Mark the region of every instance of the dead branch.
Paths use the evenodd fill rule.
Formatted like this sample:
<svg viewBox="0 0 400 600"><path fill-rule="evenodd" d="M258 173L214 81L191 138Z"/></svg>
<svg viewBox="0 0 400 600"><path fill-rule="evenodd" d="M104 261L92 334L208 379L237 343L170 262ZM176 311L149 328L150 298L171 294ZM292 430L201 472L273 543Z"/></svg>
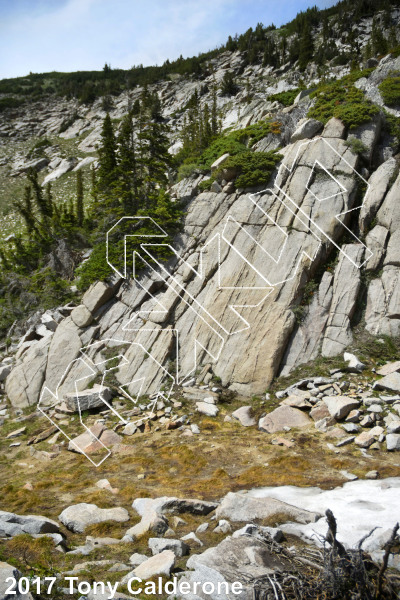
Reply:
<svg viewBox="0 0 400 600"><path fill-rule="evenodd" d="M393 529L391 536L387 543L385 545L385 551L381 567L378 574L377 585L377 589L376 598L378 599L382 598L382 590L383 580L384 574L387 568L390 555L392 548L396 543L396 539L399 528L399 523L397 523Z"/></svg>

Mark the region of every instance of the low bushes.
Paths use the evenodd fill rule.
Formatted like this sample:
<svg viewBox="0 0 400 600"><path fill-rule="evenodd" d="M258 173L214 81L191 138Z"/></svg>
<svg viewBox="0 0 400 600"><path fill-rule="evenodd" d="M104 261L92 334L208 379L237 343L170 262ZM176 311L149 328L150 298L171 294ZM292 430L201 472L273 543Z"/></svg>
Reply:
<svg viewBox="0 0 400 600"><path fill-rule="evenodd" d="M396 106L400 105L400 77L389 77L380 84L379 89L385 104L389 106Z"/></svg>

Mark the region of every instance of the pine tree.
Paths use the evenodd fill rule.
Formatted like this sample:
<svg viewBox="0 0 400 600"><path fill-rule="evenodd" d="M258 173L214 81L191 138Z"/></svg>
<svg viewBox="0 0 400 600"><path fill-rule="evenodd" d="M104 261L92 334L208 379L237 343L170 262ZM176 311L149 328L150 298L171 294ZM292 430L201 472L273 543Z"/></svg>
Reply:
<svg viewBox="0 0 400 600"><path fill-rule="evenodd" d="M26 185L24 189L24 195L22 201L18 200L14 202L14 206L19 215L22 217L25 223L28 235L31 236L36 236L38 232L37 227L35 223L35 218L33 213L32 198L32 189L30 185Z"/></svg>
<svg viewBox="0 0 400 600"><path fill-rule="evenodd" d="M83 225L84 215L84 211L83 198L84 196L82 170L78 170L76 174L76 217L78 226L80 227Z"/></svg>
<svg viewBox="0 0 400 600"><path fill-rule="evenodd" d="M114 132L110 116L109 116L108 112L104 120L101 135L101 141L99 151L98 186L98 191L104 194L110 194L117 179L117 171L116 142Z"/></svg>
<svg viewBox="0 0 400 600"><path fill-rule="evenodd" d="M166 172L171 163L171 157L168 152L169 142L167 135L167 127L163 124L155 122L150 122L139 132L138 137L141 142L140 151L140 160L144 174L142 187L144 194L144 204L147 209L154 205L155 199L155 192L160 185L165 186L168 181Z"/></svg>
<svg viewBox="0 0 400 600"><path fill-rule="evenodd" d="M383 34L382 30L377 23L376 18L373 19L371 38L372 45L373 51L375 55L381 55L386 53L388 49L388 44L386 39Z"/></svg>
<svg viewBox="0 0 400 600"><path fill-rule="evenodd" d="M119 180L116 189L123 209L124 215L135 215L139 207L138 200L140 187L141 183L139 177L137 165L136 147L135 143L132 117L129 113L122 121L118 142L119 151L118 156L118 170Z"/></svg>
<svg viewBox="0 0 400 600"><path fill-rule="evenodd" d="M224 96L230 96L235 95L238 91L238 87L231 71L226 71L223 77L221 84L221 91Z"/></svg>
<svg viewBox="0 0 400 600"><path fill-rule="evenodd" d="M300 39L299 56L299 67L301 71L305 70L308 64L313 57L314 47L313 39L310 26L308 22L306 22Z"/></svg>
<svg viewBox="0 0 400 600"><path fill-rule="evenodd" d="M213 86L212 93L212 98L211 119L211 131L213 136L217 135L219 130L218 125L218 119L217 98L216 88L215 81Z"/></svg>

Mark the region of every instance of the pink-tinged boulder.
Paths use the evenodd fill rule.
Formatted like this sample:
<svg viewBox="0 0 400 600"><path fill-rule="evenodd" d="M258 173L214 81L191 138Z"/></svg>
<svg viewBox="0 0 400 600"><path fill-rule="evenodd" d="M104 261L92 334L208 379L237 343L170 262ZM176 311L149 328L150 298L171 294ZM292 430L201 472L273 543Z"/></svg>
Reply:
<svg viewBox="0 0 400 600"><path fill-rule="evenodd" d="M97 423L91 427L89 431L86 431L69 442L68 450L80 453L89 454L103 450L105 445L108 449L109 448L118 444L121 442L121 437L113 431L106 429L101 423Z"/></svg>
<svg viewBox="0 0 400 600"><path fill-rule="evenodd" d="M269 433L273 433L283 431L285 427L298 428L303 428L309 426L312 422L310 418L301 410L288 406L281 406L276 409L259 420L258 426L260 430Z"/></svg>

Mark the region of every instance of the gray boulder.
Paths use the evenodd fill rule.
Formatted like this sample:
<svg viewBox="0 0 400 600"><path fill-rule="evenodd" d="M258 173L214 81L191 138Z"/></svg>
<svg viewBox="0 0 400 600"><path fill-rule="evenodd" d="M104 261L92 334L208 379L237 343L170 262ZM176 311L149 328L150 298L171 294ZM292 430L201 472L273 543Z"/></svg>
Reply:
<svg viewBox="0 0 400 600"><path fill-rule="evenodd" d="M129 520L129 514L127 510L121 507L106 509L99 508L95 504L79 503L81 504L72 505L65 509L59 516L59 520L70 530L76 533L82 533L88 525L108 521L125 522Z"/></svg>
<svg viewBox="0 0 400 600"><path fill-rule="evenodd" d="M386 436L386 442L387 450L390 451L399 451L400 449L400 434L396 433L391 433Z"/></svg>
<svg viewBox="0 0 400 600"><path fill-rule="evenodd" d="M107 409L105 402L110 402L112 395L111 389L105 386L95 384L93 388L74 393L75 392L68 393L64 395L64 400L68 409L75 412L88 410L96 408L100 408Z"/></svg>
<svg viewBox="0 0 400 600"><path fill-rule="evenodd" d="M291 137L291 143L301 140L306 139L310 139L312 138L323 129L323 125L320 121L313 119L302 119L299 123L297 128Z"/></svg>
<svg viewBox="0 0 400 600"><path fill-rule="evenodd" d="M187 568L194 569L194 573L186 572L180 581L197 581L203 584L207 582L214 584L214 590L206 596L211 600L227 600L232 596L225 593L226 588L222 585L218 591L218 583L226 582L230 584L240 581L243 585L242 591L239 597L243 600L251 600L254 596L254 581L274 575L274 572L292 572L293 568L288 559L269 550L264 540L249 536L242 536L237 538L229 537L225 539L216 547L208 549L201 554L192 555L187 562Z"/></svg>
<svg viewBox="0 0 400 600"><path fill-rule="evenodd" d="M20 571L16 567L12 566L7 563L0 561L0 600L32 600L32 596L29 592L28 594L18 592L18 586L12 587L12 594L6 592L10 587L11 582L8 578L14 578L17 583L22 576Z"/></svg>
<svg viewBox="0 0 400 600"><path fill-rule="evenodd" d="M107 285L103 282L99 281L91 286L85 293L82 299L82 303L91 313L95 313L98 308L99 308L112 297L115 291L116 287Z"/></svg>
<svg viewBox="0 0 400 600"><path fill-rule="evenodd" d="M0 511L0 531L3 531L6 537L13 537L25 533L32 535L52 533L59 534L59 525L54 521L45 517L32 515L23 516L4 511Z"/></svg>
<svg viewBox="0 0 400 600"><path fill-rule="evenodd" d="M339 119L332 117L326 124L322 133L322 137L327 138L338 138L343 139L345 135L346 128L343 122Z"/></svg>
<svg viewBox="0 0 400 600"><path fill-rule="evenodd" d="M219 409L214 405L210 403L203 401L205 402L197 402L196 405L196 410L202 414L203 414L207 416L214 417L218 415Z"/></svg>
<svg viewBox="0 0 400 600"><path fill-rule="evenodd" d="M63 159L59 165L56 169L46 176L42 184L43 186L50 182L55 180L59 178L63 175L70 171L78 164L78 160L74 157Z"/></svg>
<svg viewBox="0 0 400 600"><path fill-rule="evenodd" d="M176 556L172 550L164 550L143 562L139 565L122 579L121 583L126 583L132 577L137 577L143 580L146 580L156 576L166 576L168 578L175 564Z"/></svg>
<svg viewBox="0 0 400 600"><path fill-rule="evenodd" d="M377 389L387 390L392 392L396 392L396 393L400 392L400 373L396 371L387 375L374 383L374 388Z"/></svg>
<svg viewBox="0 0 400 600"><path fill-rule="evenodd" d="M148 545L153 555L159 554L165 550L170 550L174 553L176 557L181 557L187 555L190 551L190 547L182 541L177 539L155 538L149 538Z"/></svg>
<svg viewBox="0 0 400 600"><path fill-rule="evenodd" d="M257 422L252 413L252 406L243 406L238 409L232 413L232 417L240 421L241 425L247 427L256 425Z"/></svg>
<svg viewBox="0 0 400 600"><path fill-rule="evenodd" d="M358 408L360 403L357 399L351 398L344 396L326 396L322 399L326 405L331 416L335 419L339 420L343 419L354 409Z"/></svg>
<svg viewBox="0 0 400 600"><path fill-rule="evenodd" d="M349 141L354 140L358 140L364 145L365 149L361 154L365 160L369 162L371 161L373 153L381 132L382 120L380 113L378 113L371 122L362 125L352 131L348 138Z"/></svg>

